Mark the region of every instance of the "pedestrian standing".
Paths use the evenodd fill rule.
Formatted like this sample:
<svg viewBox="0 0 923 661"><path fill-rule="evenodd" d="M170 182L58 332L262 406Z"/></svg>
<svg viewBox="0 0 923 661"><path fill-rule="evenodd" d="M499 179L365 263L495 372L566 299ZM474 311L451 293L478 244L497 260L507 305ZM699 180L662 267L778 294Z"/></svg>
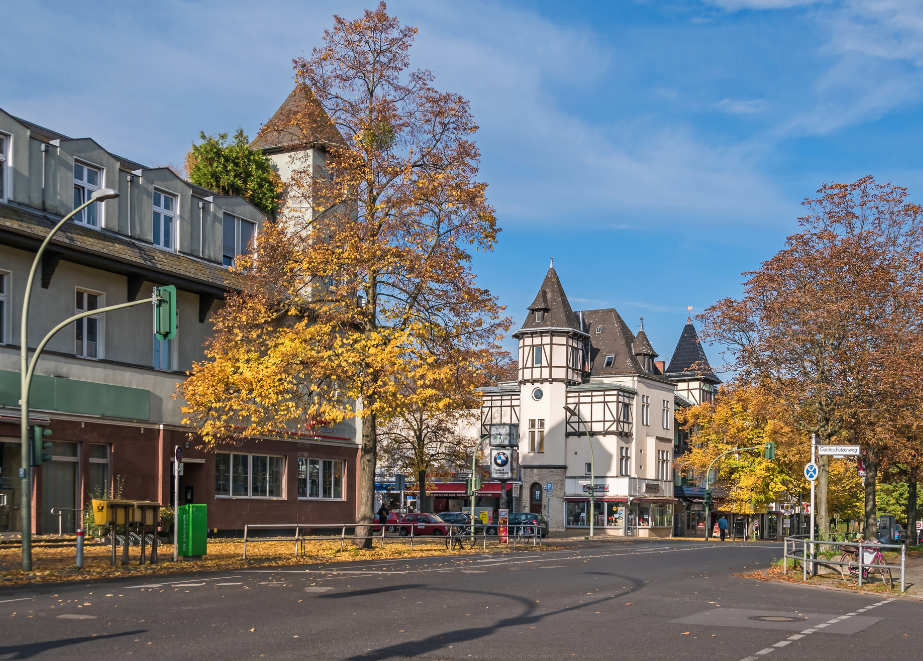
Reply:
<svg viewBox="0 0 923 661"><path fill-rule="evenodd" d="M387 522L387 518L389 514L389 510L387 509L386 505L383 501L381 506L377 513L379 520L380 525L384 526Z"/></svg>
<svg viewBox="0 0 923 661"><path fill-rule="evenodd" d="M718 521L718 525L720 534L720 541L725 541L725 539L728 527L728 522L726 518L722 515Z"/></svg>

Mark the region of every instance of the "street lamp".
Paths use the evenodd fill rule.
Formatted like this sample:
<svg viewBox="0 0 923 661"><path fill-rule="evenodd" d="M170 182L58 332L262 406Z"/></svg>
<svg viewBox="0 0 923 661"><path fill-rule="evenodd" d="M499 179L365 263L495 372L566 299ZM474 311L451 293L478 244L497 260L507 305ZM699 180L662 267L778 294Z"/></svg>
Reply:
<svg viewBox="0 0 923 661"><path fill-rule="evenodd" d="M29 387L31 380L31 373L28 362L28 316L31 293L36 271L44 251L56 233L75 215L94 202L118 198L119 191L109 188L95 190L89 199L64 217L48 234L39 248L33 261L26 287L22 306L20 343L21 381L21 460L20 477L23 481L21 486L22 548L22 567L24 571L31 571L32 566L31 551L31 488L28 472L30 463L29 450L29 414L28 409ZM42 347L36 350L36 359Z"/></svg>
<svg viewBox="0 0 923 661"><path fill-rule="evenodd" d="M595 499L595 461L593 448L592 437L587 430L585 425L579 414L575 409L565 405L564 408L567 413L577 418L579 424L583 426L584 432L588 438L591 455L591 477L589 493L590 495L590 511L588 515L590 522L590 531L589 535L592 539L594 535Z"/></svg>

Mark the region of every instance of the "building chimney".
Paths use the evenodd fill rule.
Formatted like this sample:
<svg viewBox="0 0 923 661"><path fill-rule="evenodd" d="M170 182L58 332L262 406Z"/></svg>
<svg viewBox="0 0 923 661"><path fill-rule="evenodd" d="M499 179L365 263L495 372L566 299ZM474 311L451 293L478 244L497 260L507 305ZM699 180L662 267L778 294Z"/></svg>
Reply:
<svg viewBox="0 0 923 661"><path fill-rule="evenodd" d="M660 374L664 374L665 372L665 361L654 361L654 364L656 369Z"/></svg>

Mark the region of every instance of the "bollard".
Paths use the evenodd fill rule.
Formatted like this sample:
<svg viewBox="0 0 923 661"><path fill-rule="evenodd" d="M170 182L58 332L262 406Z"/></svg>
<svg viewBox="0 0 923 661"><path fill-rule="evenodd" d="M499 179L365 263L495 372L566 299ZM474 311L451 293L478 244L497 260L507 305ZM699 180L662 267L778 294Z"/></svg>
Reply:
<svg viewBox="0 0 923 661"><path fill-rule="evenodd" d="M76 530L76 566L79 570L83 568L84 560L84 531L81 527Z"/></svg>

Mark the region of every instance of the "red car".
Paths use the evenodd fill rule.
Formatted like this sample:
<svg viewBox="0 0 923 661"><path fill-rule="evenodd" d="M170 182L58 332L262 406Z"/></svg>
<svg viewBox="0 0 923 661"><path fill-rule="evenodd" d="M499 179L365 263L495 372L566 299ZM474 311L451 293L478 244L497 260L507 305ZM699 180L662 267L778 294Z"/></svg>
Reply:
<svg viewBox="0 0 923 661"><path fill-rule="evenodd" d="M405 515L399 524L400 527L399 532L400 536L409 536L412 528L414 536L427 535L443 536L448 534L448 526L438 515L423 513L414 513Z"/></svg>
<svg viewBox="0 0 923 661"><path fill-rule="evenodd" d="M400 521L400 515L397 513L390 513L386 520L386 532L391 533L397 532L397 526ZM377 514L375 517L374 533L381 533L381 527Z"/></svg>

